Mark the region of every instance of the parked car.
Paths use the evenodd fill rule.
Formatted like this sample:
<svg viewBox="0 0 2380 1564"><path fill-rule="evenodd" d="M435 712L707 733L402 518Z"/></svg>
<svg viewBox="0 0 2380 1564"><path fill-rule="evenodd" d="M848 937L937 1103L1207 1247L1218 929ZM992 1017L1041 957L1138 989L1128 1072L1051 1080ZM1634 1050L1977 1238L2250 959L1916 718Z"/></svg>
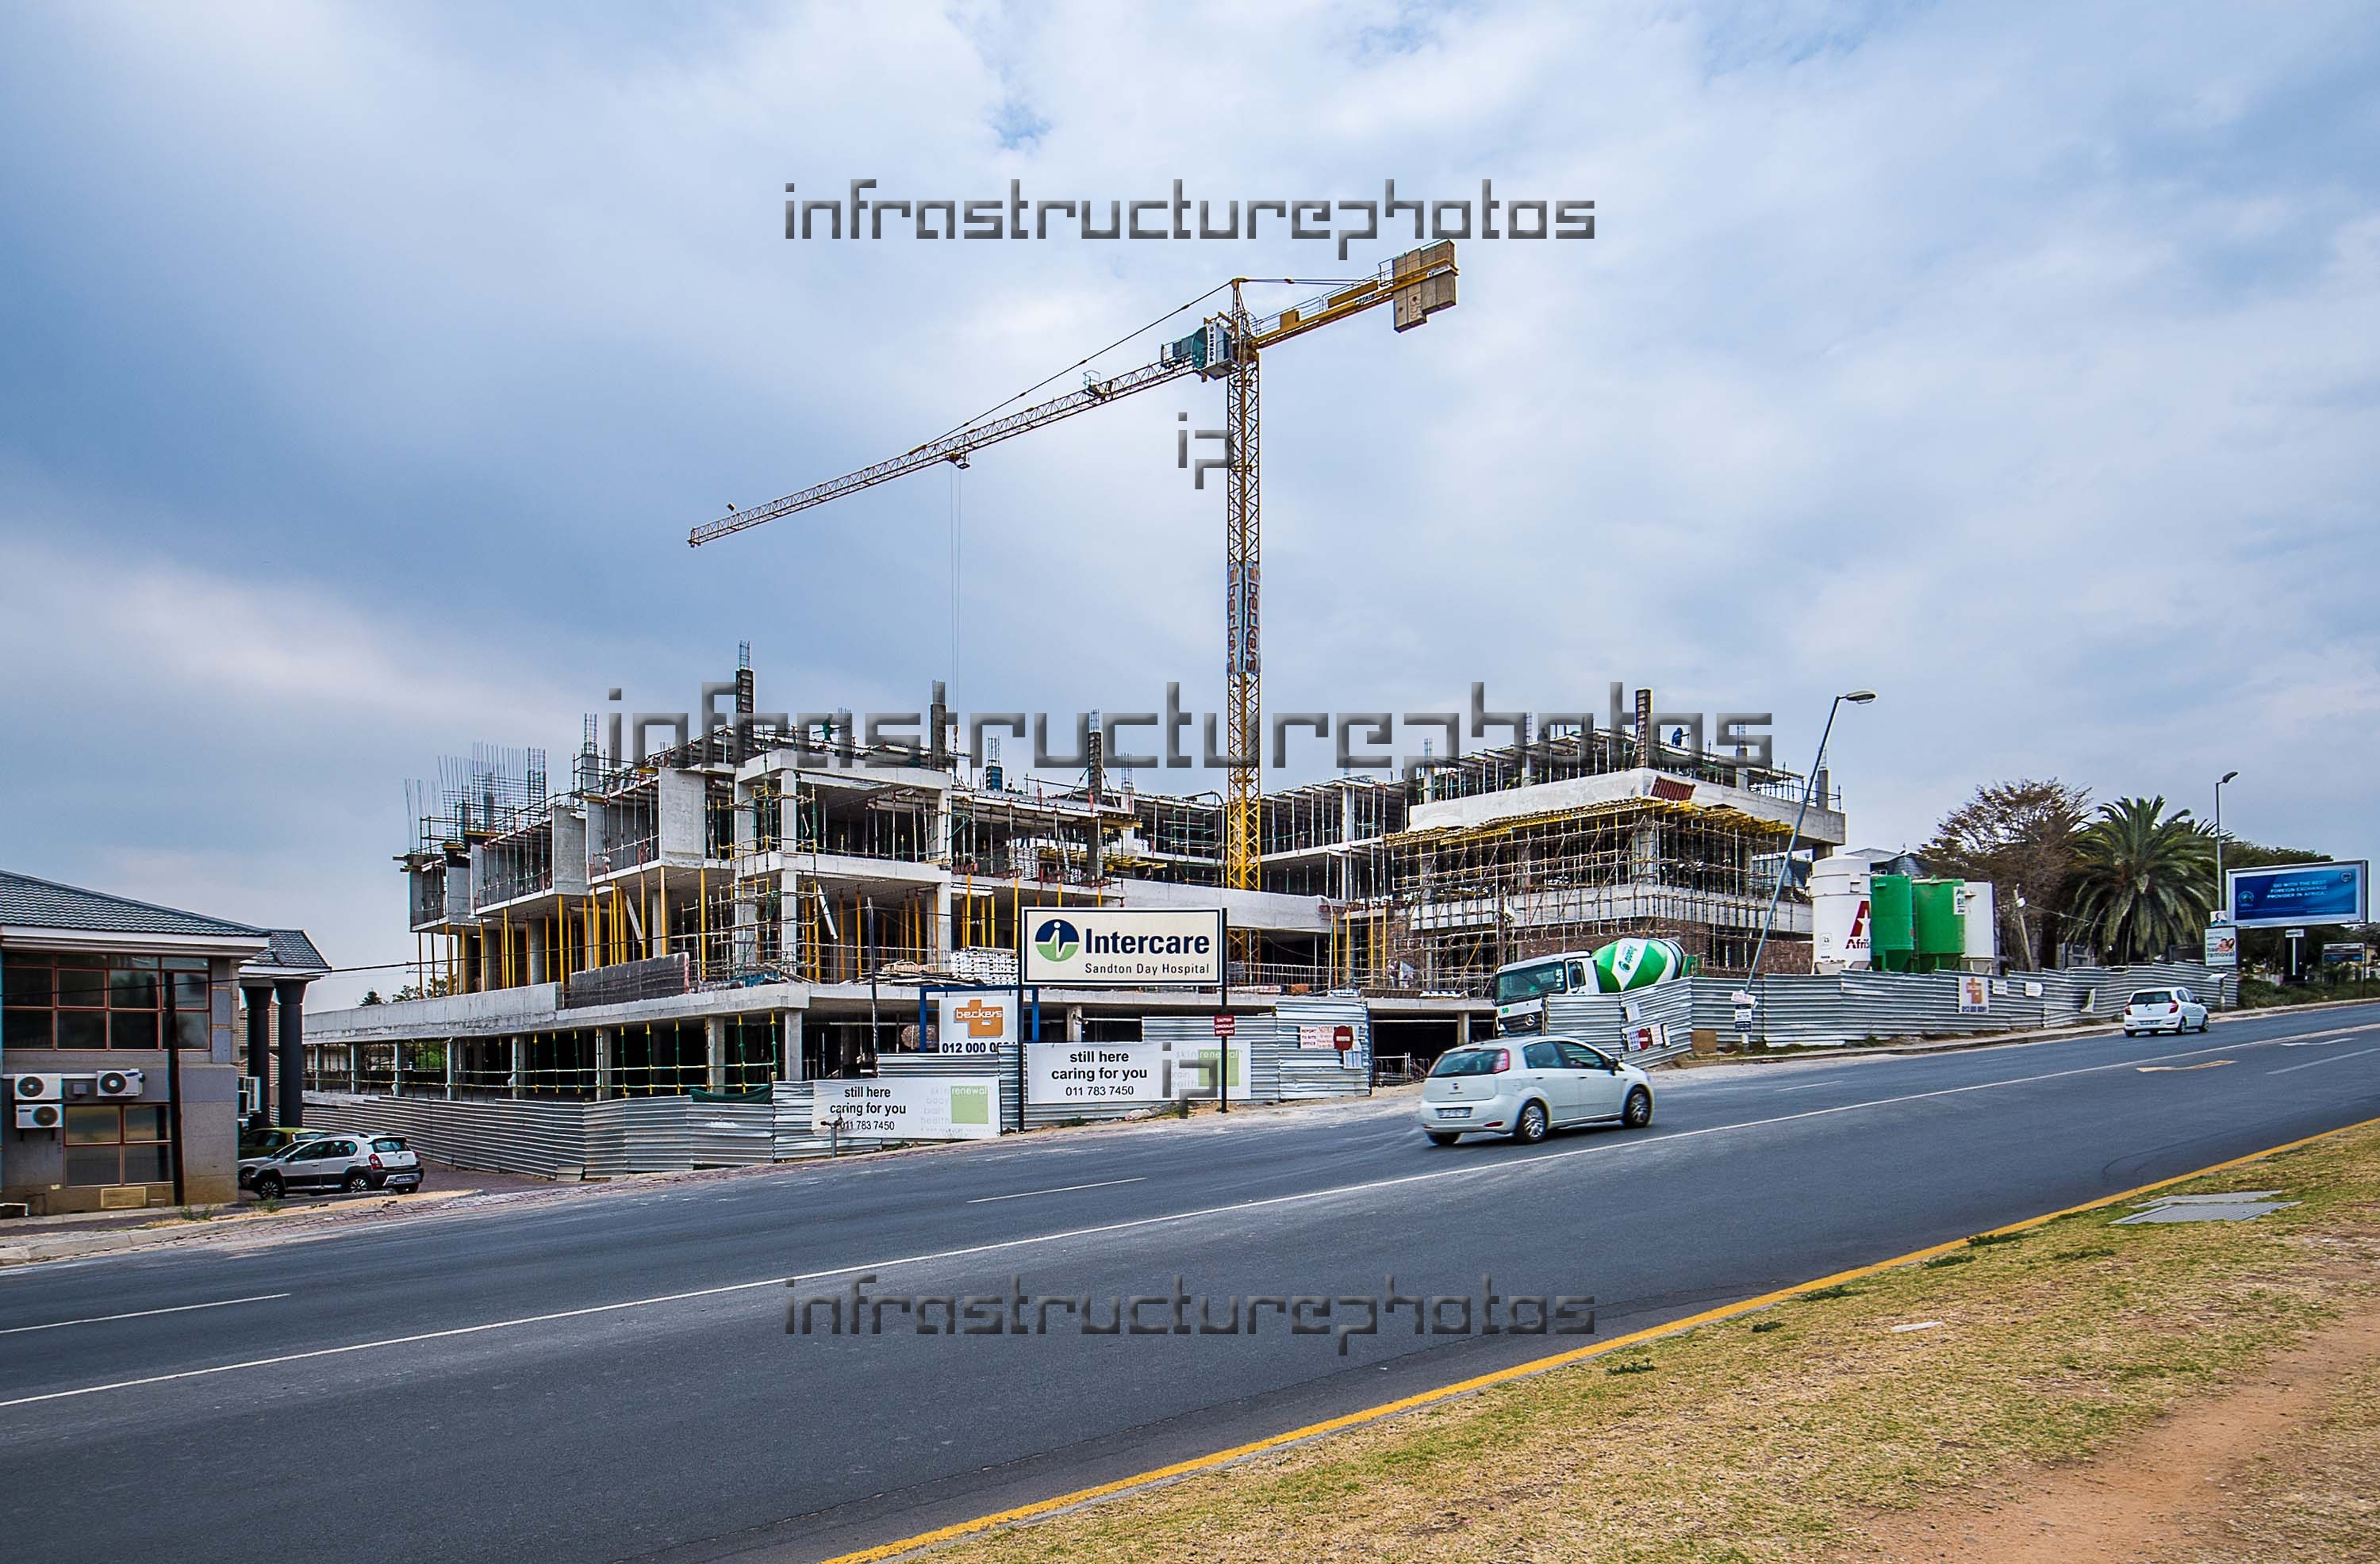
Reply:
<svg viewBox="0 0 2380 1564"><path fill-rule="evenodd" d="M274 1125L244 1128L239 1132L237 1153L242 1161L269 1158L300 1140L313 1137L321 1133Z"/></svg>
<svg viewBox="0 0 2380 1564"><path fill-rule="evenodd" d="M1431 1144L1448 1146L1467 1133L1502 1133L1526 1145L1542 1141L1553 1128L1609 1121L1638 1129L1652 1122L1655 1092L1646 1073L1577 1039L1560 1037L1503 1038L1494 1044L1456 1048L1440 1056L1427 1080L1417 1117Z"/></svg>
<svg viewBox="0 0 2380 1564"><path fill-rule="evenodd" d="M2122 1016L2123 1030L2128 1037L2170 1030L2178 1035L2192 1030L2203 1032L2207 1028L2208 1010L2187 987L2137 990L2131 995Z"/></svg>
<svg viewBox="0 0 2380 1564"><path fill-rule="evenodd" d="M319 1131L271 1156L242 1160L238 1170L239 1184L268 1200L292 1193L339 1190L354 1193L370 1189L415 1190L422 1186L423 1173L419 1159L401 1136Z"/></svg>

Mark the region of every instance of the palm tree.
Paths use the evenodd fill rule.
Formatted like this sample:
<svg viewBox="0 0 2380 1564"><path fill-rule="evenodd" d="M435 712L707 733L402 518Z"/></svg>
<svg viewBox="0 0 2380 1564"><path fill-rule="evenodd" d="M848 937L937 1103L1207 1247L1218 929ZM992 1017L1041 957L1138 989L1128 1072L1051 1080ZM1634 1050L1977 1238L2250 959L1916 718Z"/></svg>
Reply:
<svg viewBox="0 0 2380 1564"><path fill-rule="evenodd" d="M2160 955L2169 946L2200 939L2213 903L2211 835L2184 810L2168 816L2162 795L2153 799L2131 797L2100 806L2099 817L2076 834L2073 915L2090 929L2103 958L2120 962Z"/></svg>

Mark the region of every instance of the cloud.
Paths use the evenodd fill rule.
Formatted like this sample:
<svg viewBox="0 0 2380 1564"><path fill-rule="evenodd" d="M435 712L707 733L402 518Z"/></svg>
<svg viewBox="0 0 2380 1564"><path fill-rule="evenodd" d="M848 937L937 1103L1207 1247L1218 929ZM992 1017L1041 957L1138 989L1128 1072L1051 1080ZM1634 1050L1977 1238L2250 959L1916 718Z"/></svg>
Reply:
<svg viewBox="0 0 2380 1564"><path fill-rule="evenodd" d="M1214 7L1158 32L1129 9L707 7L633 18L287 5L222 18L19 11L0 60L0 520L13 602L40 601L11 655L146 673L259 828L243 838L402 936L372 820L395 817L398 781L477 737L565 748L605 686L672 709L754 640L765 706L916 705L949 667L953 489L965 508L959 702L973 709L1148 708L1172 678L1204 709L1220 696L1221 500L1172 467L1175 414L1220 425L1218 390L1180 384L698 552L688 526L908 448L1228 278L1344 275L1330 244L784 240L779 201L876 177L879 196L1108 198L1330 196L1546 193L1598 201L1595 241L1463 245L1461 307L1412 333L1365 319L1283 346L1265 363L1265 679L1273 709L1424 709L1485 679L1497 704L1600 709L1606 680L1656 686L1665 706L1776 711L1780 757L1802 765L1833 691L1869 683L1885 697L1837 728L1833 770L1864 839L1914 842L1975 782L2022 773L2192 800L2236 764L2228 802L2250 834L2362 855L2376 663L2370 615L2380 217L2371 169L2380 28L2358 6L2069 9L1332 5ZM92 861L151 801L187 832L142 849L207 853L215 825L147 774L138 735L83 734L103 800L18 770L0 806L42 800L42 863ZM353 687L381 714L294 787L263 716ZM18 734L64 721L64 701L18 680L6 713ZM261 819L332 795L306 845L277 845Z"/></svg>

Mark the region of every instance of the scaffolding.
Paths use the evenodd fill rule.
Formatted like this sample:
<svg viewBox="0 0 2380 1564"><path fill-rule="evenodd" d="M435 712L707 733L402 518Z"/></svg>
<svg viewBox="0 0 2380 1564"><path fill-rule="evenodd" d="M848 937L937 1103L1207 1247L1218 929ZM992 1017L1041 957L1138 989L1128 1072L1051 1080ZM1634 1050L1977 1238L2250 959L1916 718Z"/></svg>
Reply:
<svg viewBox="0 0 2380 1564"><path fill-rule="evenodd" d="M848 717L783 730L752 715L748 666L739 668L738 714L639 762L599 756L591 721L564 792L550 794L544 752L482 746L440 763L437 784L407 784L409 900L419 986L454 991L564 980L589 969L685 952L698 988L781 979L829 984L978 971L985 954L1012 949L1023 903L1106 901L1120 880L1222 888L1227 802L1220 794L1165 794L1112 785L1096 753L1074 783L972 771L948 747L856 744ZM1799 799L1803 780L1750 758L1659 740L1642 690L1637 725L1617 731L1564 725L1510 746L1439 758L1402 774L1347 773L1265 794L1260 801L1261 891L1320 903L1328 931L1254 930L1233 959L1233 981L1403 991L1480 991L1500 964L1633 934L1675 937L1711 971L1742 970L1777 876L1791 874L1778 802ZM1652 772L1650 782L1563 785L1630 770Z"/></svg>

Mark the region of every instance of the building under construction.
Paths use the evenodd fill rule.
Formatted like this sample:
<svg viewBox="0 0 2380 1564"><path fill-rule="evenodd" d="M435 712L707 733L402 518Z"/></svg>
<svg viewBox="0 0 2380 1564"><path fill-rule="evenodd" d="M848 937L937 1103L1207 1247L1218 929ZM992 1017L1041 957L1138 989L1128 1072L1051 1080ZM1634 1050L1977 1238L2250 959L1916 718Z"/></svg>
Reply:
<svg viewBox="0 0 2380 1564"><path fill-rule="evenodd" d="M1807 971L1811 913L1800 891L1808 858L1845 842L1842 817L1822 774L1792 854L1786 852L1803 779L1767 766L1660 743L1643 691L1634 723L1616 732L1587 727L1436 760L1409 776L1337 776L1263 796L1260 890L1223 887L1224 797L1147 793L1102 767L1094 733L1086 770L1067 782L1010 774L959 753L939 686L921 746L868 748L831 722L793 733L756 718L748 652L738 678L736 716L638 763L599 754L592 721L566 776L555 778L540 751L479 750L409 795L412 838L401 856L417 957L413 991L430 1002L318 1021L324 1041L453 1040L435 1067L462 1087L544 1083L571 1094L740 1086L845 1073L879 1050L915 1045L919 985L1013 981L1017 923L1036 908L1088 904L1224 908L1234 934L1233 990L1363 994L1385 1024L1429 1022L1430 1052L1488 1019L1487 984L1500 964L1634 934L1670 937L1715 974L1746 969L1778 876L1787 879L1764 967ZM1069 992L1062 1012L1068 1037L1123 1038L1148 1014L1212 1004L1183 994ZM325 1058L325 1083L365 1085L375 1068L346 1052ZM648 1016L633 1028L577 1025L573 1012L626 1014ZM376 1054L389 1076L407 1070L402 1047Z"/></svg>

